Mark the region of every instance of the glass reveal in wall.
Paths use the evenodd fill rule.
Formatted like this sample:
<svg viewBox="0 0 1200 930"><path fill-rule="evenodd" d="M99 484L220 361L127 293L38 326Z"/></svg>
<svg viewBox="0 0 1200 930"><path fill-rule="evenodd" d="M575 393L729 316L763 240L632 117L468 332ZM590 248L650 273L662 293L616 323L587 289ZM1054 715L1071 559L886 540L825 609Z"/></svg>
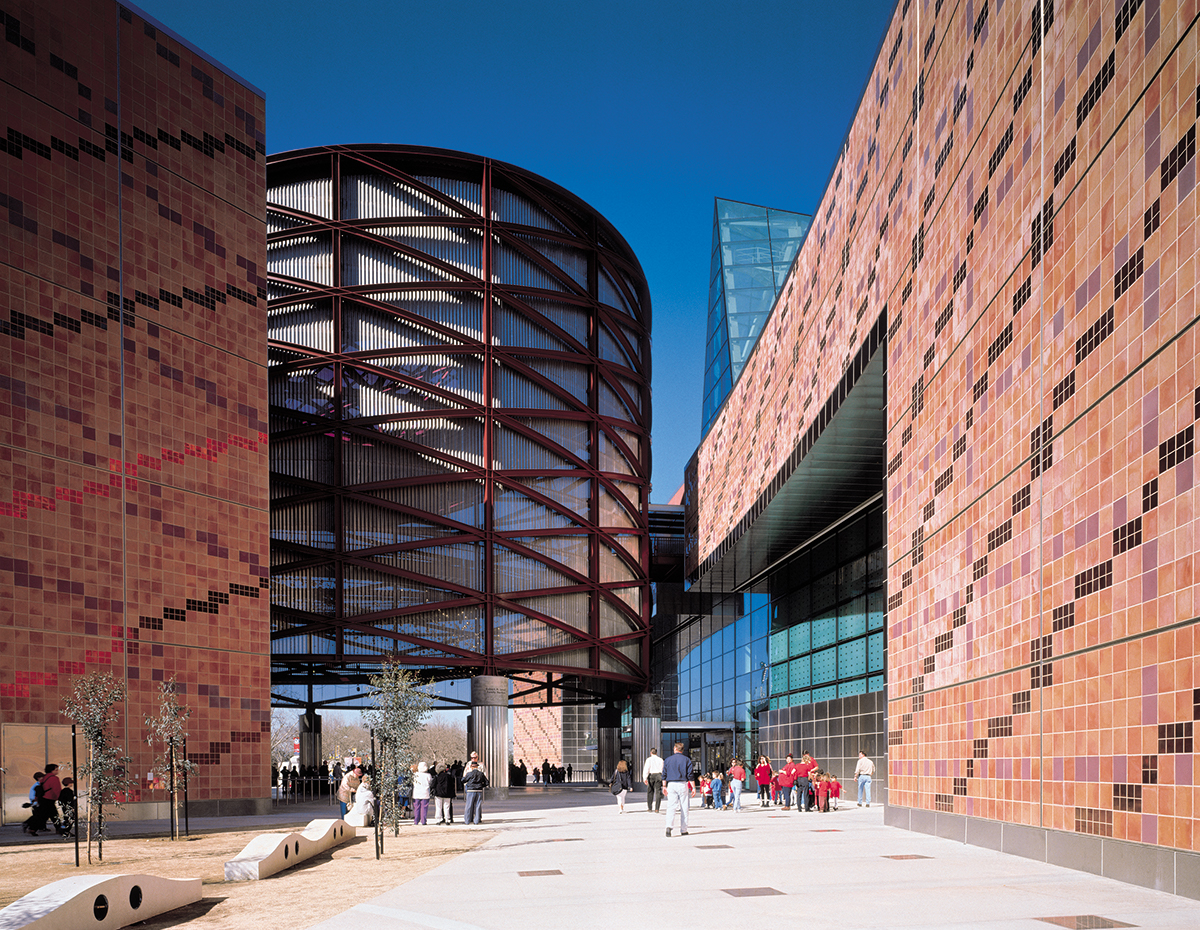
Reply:
<svg viewBox="0 0 1200 930"><path fill-rule="evenodd" d="M708 315L702 434L706 433L756 343L793 259L805 238L812 220L812 216L717 198L715 204Z"/></svg>

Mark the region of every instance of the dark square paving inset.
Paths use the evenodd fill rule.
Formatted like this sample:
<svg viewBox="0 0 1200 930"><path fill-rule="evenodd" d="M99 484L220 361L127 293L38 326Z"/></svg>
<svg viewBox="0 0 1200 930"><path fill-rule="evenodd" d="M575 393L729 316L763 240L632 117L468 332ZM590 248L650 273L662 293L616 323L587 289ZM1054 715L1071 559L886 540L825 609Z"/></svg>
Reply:
<svg viewBox="0 0 1200 930"><path fill-rule="evenodd" d="M717 849L732 849L733 847L729 845L725 844L715 844L713 845L699 845L695 848L708 850Z"/></svg>
<svg viewBox="0 0 1200 930"><path fill-rule="evenodd" d="M933 858L928 856L916 854L900 854L896 855L891 855L882 857L884 858L895 860L913 860L928 859Z"/></svg>
<svg viewBox="0 0 1200 930"><path fill-rule="evenodd" d="M549 875L562 875L561 870L553 869L551 870L539 870L519 871L518 875L522 877L551 876Z"/></svg>
<svg viewBox="0 0 1200 930"><path fill-rule="evenodd" d="M767 896L786 894L785 893L769 887L751 887L746 888L720 889L725 893L731 896L738 897Z"/></svg>
<svg viewBox="0 0 1200 930"><path fill-rule="evenodd" d="M808 832L815 833L822 833L843 832L842 830L834 828L827 829L815 829Z"/></svg>
<svg viewBox="0 0 1200 930"><path fill-rule="evenodd" d="M1108 930L1108 928L1122 928L1137 927L1135 925L1095 915L1073 915L1069 916L1036 918L1040 921L1073 930Z"/></svg>

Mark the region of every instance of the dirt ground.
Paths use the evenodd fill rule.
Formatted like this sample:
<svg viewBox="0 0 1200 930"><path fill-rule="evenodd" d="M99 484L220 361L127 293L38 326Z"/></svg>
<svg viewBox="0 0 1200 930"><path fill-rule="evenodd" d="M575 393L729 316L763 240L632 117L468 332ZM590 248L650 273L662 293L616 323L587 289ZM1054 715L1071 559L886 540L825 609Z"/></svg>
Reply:
<svg viewBox="0 0 1200 930"><path fill-rule="evenodd" d="M46 836L45 841L0 847L0 908L45 884L78 874L148 873L166 877L202 877L204 898L196 903L135 925L139 928L166 928L186 925L197 930L243 930L248 927L265 926L281 930L311 926L428 871L489 839L493 833L459 825L451 827L401 828L399 838L385 833L383 858L376 860L372 830L363 829L358 837L265 880L225 884L224 863L238 854L260 831L196 834L173 842L167 838L121 838L105 841L103 861L87 865L86 848L81 844L81 868L75 869L73 843ZM290 832L286 827L269 832Z"/></svg>

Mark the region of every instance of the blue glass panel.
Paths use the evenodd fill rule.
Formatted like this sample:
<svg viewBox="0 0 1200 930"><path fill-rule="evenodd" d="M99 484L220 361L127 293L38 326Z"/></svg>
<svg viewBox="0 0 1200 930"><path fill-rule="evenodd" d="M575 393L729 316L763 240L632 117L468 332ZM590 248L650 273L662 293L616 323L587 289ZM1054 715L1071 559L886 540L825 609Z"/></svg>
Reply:
<svg viewBox="0 0 1200 930"><path fill-rule="evenodd" d="M770 611L763 610L755 612L751 618L751 631L752 639L756 640L766 636L770 632L771 615Z"/></svg>
<svg viewBox="0 0 1200 930"><path fill-rule="evenodd" d="M883 632L873 634L868 637L868 669L871 671L880 671L884 670L884 656L885 636Z"/></svg>
<svg viewBox="0 0 1200 930"><path fill-rule="evenodd" d="M850 642L843 643L838 646L838 677L842 678L863 675L867 672L867 641L864 637Z"/></svg>
<svg viewBox="0 0 1200 930"><path fill-rule="evenodd" d="M806 656L791 660L789 664L789 688L794 690L808 687L811 683L811 668L810 657Z"/></svg>
<svg viewBox="0 0 1200 930"><path fill-rule="evenodd" d="M864 677L850 681L838 683L838 698L867 693L867 681Z"/></svg>
<svg viewBox="0 0 1200 930"><path fill-rule="evenodd" d="M701 705L698 711L703 714L710 714L713 706L713 689L710 684L701 689Z"/></svg>
<svg viewBox="0 0 1200 930"><path fill-rule="evenodd" d="M732 649L724 653L721 663L721 677L726 680L730 680L736 676L735 660L736 656Z"/></svg>
<svg viewBox="0 0 1200 930"><path fill-rule="evenodd" d="M770 661L777 662L787 659L789 655L789 632L785 630L770 635Z"/></svg>
<svg viewBox="0 0 1200 930"><path fill-rule="evenodd" d="M799 692L795 695L797 704L806 704L811 702L812 698L812 692L808 690Z"/></svg>
<svg viewBox="0 0 1200 930"><path fill-rule="evenodd" d="M718 221L732 220L748 218L753 219L761 219L765 222L768 215L768 208L758 205L720 198L715 198L715 205L716 217Z"/></svg>
<svg viewBox="0 0 1200 930"><path fill-rule="evenodd" d="M749 315L761 319L768 315L775 298L775 289L768 275L764 282L736 289L726 289L726 315L731 319L737 315ZM730 332L734 332L731 327Z"/></svg>
<svg viewBox="0 0 1200 930"><path fill-rule="evenodd" d="M788 643L789 655L796 656L809 652L811 648L811 623L805 622L794 625L788 632Z"/></svg>
<svg viewBox="0 0 1200 930"><path fill-rule="evenodd" d="M752 698L752 676L748 674L737 676L735 683L735 704L740 708L749 704Z"/></svg>
<svg viewBox="0 0 1200 930"><path fill-rule="evenodd" d="M690 712L690 702L691 698L690 693L681 691L678 700L678 712L681 718L685 718Z"/></svg>
<svg viewBox="0 0 1200 930"><path fill-rule="evenodd" d="M838 637L840 641L864 635L866 631L866 610L867 602L865 596L861 596L842 606L839 610Z"/></svg>
<svg viewBox="0 0 1200 930"><path fill-rule="evenodd" d="M838 689L836 685L832 685L816 689L812 693L812 702L817 702L836 699Z"/></svg>
<svg viewBox="0 0 1200 930"><path fill-rule="evenodd" d="M875 692L884 690L885 686L885 678L882 674L875 676L871 676L868 681L868 687L870 692Z"/></svg>
<svg viewBox="0 0 1200 930"><path fill-rule="evenodd" d="M768 641L765 637L756 639L751 645L751 670L756 671L761 668L763 664L770 661L768 646Z"/></svg>
<svg viewBox="0 0 1200 930"><path fill-rule="evenodd" d="M772 239L796 239L802 242L811 225L812 219L810 215L768 208L767 212Z"/></svg>
<svg viewBox="0 0 1200 930"><path fill-rule="evenodd" d="M830 611L812 622L812 648L816 649L836 642L838 625L836 612Z"/></svg>
<svg viewBox="0 0 1200 930"><path fill-rule="evenodd" d="M739 675L748 674L752 671L751 656L751 646L749 642L735 646L734 650L735 662L735 673Z"/></svg>
<svg viewBox="0 0 1200 930"><path fill-rule="evenodd" d="M748 645L752 639L751 624L751 620L750 616L742 616L736 621L734 636L734 646Z"/></svg>
<svg viewBox="0 0 1200 930"><path fill-rule="evenodd" d="M781 694L787 691L789 682L788 678L789 668L788 663L784 663L771 666L771 694Z"/></svg>
<svg viewBox="0 0 1200 930"><path fill-rule="evenodd" d="M868 629L875 630L882 629L885 623L886 613L886 590L871 591L868 595Z"/></svg>
<svg viewBox="0 0 1200 930"><path fill-rule="evenodd" d="M710 662L712 657L712 648L711 637L703 640L701 644L701 659L702 663L706 664Z"/></svg>
<svg viewBox="0 0 1200 930"><path fill-rule="evenodd" d="M813 654L812 659L812 679L814 683L819 684L836 680L837 676L837 647L832 647Z"/></svg>

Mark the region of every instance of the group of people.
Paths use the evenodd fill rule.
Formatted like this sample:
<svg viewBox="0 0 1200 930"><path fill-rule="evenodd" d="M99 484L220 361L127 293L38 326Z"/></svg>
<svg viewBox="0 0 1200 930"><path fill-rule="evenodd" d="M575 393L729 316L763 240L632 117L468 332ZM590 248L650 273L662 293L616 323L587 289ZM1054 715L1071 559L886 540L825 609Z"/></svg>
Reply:
<svg viewBox="0 0 1200 930"><path fill-rule="evenodd" d="M681 836L687 834L691 798L700 793L705 807L741 811L741 795L747 771L737 758L723 773L719 768L705 774L696 772L681 743L674 743L673 755L663 762L653 748L643 768L643 780L646 784L648 809L658 810L656 800L664 791L668 800L666 835L671 836L677 817ZM794 804L799 811L815 810L825 812L838 809L842 786L835 775L820 768L807 751L798 763L790 753L781 769L775 770L766 756L761 756L754 772L761 808L780 803L786 811ZM854 774L858 787L857 805L869 807L871 802L871 783L875 770L873 761L860 751ZM620 809L624 811L624 796L631 784L621 762L614 778L613 793L617 795ZM618 778L623 788L618 794Z"/></svg>
<svg viewBox="0 0 1200 930"><path fill-rule="evenodd" d="M49 828L49 824L54 823L55 834L66 837L72 834L76 816L76 797L73 778L60 779L57 764L47 763L44 771L36 772L29 792L28 801L21 806L32 810L31 816L22 824L23 831L35 836Z"/></svg>
<svg viewBox="0 0 1200 930"><path fill-rule="evenodd" d="M409 772L397 779L396 794L402 816L411 816L414 824L420 826L428 825L430 801L434 802L434 825L454 824L453 805L461 785L466 804L463 820L468 825L482 823L483 793L489 782L479 762L478 753L472 752L468 762L438 763L415 762L410 765ZM378 815L378 800L372 788L372 781L361 763L355 763L342 775L336 795L341 807L341 817L353 826L371 826Z"/></svg>

